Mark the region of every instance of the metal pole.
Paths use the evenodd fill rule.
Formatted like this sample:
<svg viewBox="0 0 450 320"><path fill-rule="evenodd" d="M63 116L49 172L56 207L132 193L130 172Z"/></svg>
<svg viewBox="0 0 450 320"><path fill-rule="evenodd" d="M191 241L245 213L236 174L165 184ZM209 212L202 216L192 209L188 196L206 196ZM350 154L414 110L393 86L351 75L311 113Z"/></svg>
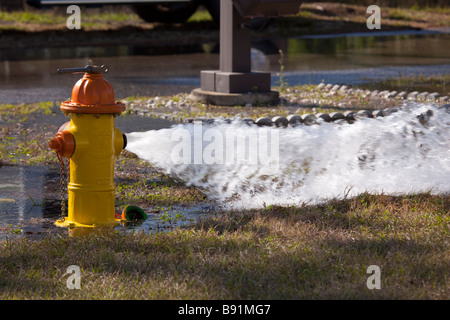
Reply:
<svg viewBox="0 0 450 320"><path fill-rule="evenodd" d="M239 13L234 5L232 0L221 0L220 37L220 71L225 72L239 72L246 73L251 72L251 31L243 25L250 25L250 18L243 18Z"/></svg>

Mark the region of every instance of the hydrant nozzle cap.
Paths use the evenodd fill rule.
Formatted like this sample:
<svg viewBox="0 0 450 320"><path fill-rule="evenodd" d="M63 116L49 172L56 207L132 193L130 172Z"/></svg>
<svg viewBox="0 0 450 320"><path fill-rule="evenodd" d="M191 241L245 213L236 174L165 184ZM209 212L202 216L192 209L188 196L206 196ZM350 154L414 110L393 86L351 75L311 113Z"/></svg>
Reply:
<svg viewBox="0 0 450 320"><path fill-rule="evenodd" d="M58 139L54 138L48 143L49 148L54 149L56 151L60 149L60 145L58 141Z"/></svg>
<svg viewBox="0 0 450 320"><path fill-rule="evenodd" d="M71 132L67 130L65 130L57 133L54 138L50 141L49 140L48 146L52 149L57 153L65 157L70 157L73 153L75 149L75 141L73 136Z"/></svg>

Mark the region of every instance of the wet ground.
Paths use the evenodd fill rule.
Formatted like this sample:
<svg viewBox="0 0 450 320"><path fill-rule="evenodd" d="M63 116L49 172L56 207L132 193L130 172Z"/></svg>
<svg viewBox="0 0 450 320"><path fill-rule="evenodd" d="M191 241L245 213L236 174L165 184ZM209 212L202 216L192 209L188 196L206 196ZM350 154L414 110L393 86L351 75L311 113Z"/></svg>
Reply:
<svg viewBox="0 0 450 320"><path fill-rule="evenodd" d="M61 206L59 186L60 173L58 169L52 166L0 166L0 239L19 237L37 238L51 234L67 235L67 228L55 227L54 222L61 218ZM185 225L199 220L214 213L216 208L210 204L198 204L190 206L182 206L158 207L151 210L146 210L148 218L141 223L127 223L118 225L117 230L127 232L144 232L149 233L163 231Z"/></svg>
<svg viewBox="0 0 450 320"><path fill-rule="evenodd" d="M447 30L394 33L374 33L370 36L358 34L308 36L293 38L277 38L254 41L252 48L253 70L272 72L272 85L279 85L281 67L284 66L283 81L290 85L309 83L316 84L321 82L373 87L383 79L400 76L450 74L450 34ZM201 70L217 69L219 60L216 42L182 53L160 55L146 54L145 50L123 46L104 47L42 48L17 52L2 52L0 63L0 103L27 103L39 101L61 101L69 98L72 87L81 75L58 75L55 70L60 67L85 66L91 58L95 64L108 64L111 71L105 76L115 89L116 97L171 95L189 92L200 85L199 75ZM50 232L62 232L52 224L60 216L59 183L59 169L51 166L2 166L0 170L0 234L9 237L24 235L32 237ZM210 205L199 204L191 207L173 206L151 216L144 224L137 226L137 230L158 230L188 223L194 219L214 211ZM166 120L128 115L117 118L117 127L125 132L150 130L170 127L174 123ZM52 125L61 124L68 120L54 104L54 117L43 116L29 119L20 125L26 126L38 122L42 124L51 121ZM449 87L433 88L432 90L448 96ZM283 51L284 59L280 60L279 50Z"/></svg>
<svg viewBox="0 0 450 320"><path fill-rule="evenodd" d="M274 38L254 41L252 48L252 70L272 72L272 84L276 86L280 79L280 70L283 65L283 80L290 85L325 82L350 85L373 86L378 82L391 77L445 74L450 73L450 35L449 30L443 29L436 31L375 32L370 34L322 35L291 38ZM55 71L60 67L85 66L91 58L95 64L106 64L110 66L110 70L106 77L113 87L118 98L137 96L173 95L182 92L189 92L200 85L200 70L218 69L219 57L216 43L186 49L185 55L180 53L159 55L150 54L141 48L123 46L101 47L42 48L25 49L17 52L2 52L0 64L0 103L26 103L38 101L62 101L68 98L75 82L79 79L79 75L58 75ZM279 50L283 51L284 59L280 60Z"/></svg>

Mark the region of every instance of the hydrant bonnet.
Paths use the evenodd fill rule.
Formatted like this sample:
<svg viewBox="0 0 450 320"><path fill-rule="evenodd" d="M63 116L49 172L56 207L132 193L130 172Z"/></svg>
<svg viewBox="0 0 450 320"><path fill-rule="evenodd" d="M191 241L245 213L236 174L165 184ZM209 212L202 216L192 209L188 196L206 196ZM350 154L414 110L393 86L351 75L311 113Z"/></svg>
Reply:
<svg viewBox="0 0 450 320"><path fill-rule="evenodd" d="M122 103L116 102L113 88L100 72L88 67L93 67L91 66L87 66L85 75L75 84L72 91L71 100L62 103L61 110L66 112L73 113L101 114L110 113L122 113L125 109L125 105ZM62 72L70 72L75 69L62 69Z"/></svg>

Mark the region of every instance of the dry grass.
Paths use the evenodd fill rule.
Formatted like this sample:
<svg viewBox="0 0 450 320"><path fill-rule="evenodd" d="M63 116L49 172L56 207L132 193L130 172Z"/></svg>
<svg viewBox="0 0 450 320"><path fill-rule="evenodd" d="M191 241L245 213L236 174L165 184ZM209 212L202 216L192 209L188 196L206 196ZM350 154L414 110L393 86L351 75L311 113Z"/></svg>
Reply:
<svg viewBox="0 0 450 320"><path fill-rule="evenodd" d="M319 205L298 207L269 207L265 209L240 212L221 212L192 226L165 233L141 234L125 234L107 231L83 237L48 236L34 241L26 238L0 241L0 299L448 299L450 291L450 196L425 194L400 196L363 194L352 199L334 200ZM141 200L149 205L159 199L164 204L200 202L203 196L199 192L158 173L127 152L122 152L116 164L119 191L118 196L125 202L152 192L155 198ZM1 121L10 132L0 136L0 146L6 152L19 149L20 143L28 141L32 144L41 144L28 138L32 134L16 123L17 118L45 114L45 109L19 109L0 106ZM381 290L369 290L366 286L368 275L366 271L369 265L378 265L381 269ZM70 265L78 265L81 269L81 290L70 290L65 286L69 275L65 272ZM33 138L39 134L52 136L58 128L33 127ZM49 150L31 150L31 157L45 156ZM8 157L2 153L6 161L13 161ZM143 175L151 180L143 182Z"/></svg>
<svg viewBox="0 0 450 320"><path fill-rule="evenodd" d="M5 299L317 299L447 299L450 293L449 262L450 196L435 196L427 194L404 196L372 195L364 194L356 198L297 208L271 207L257 211L222 213L192 227L167 233L126 235L106 232L86 237L62 238L54 237L35 241L25 240L10 240L2 243L0 248L0 298ZM66 289L66 268L73 264L80 266L82 274L80 291ZM369 290L366 286L368 275L365 271L369 265L378 265L381 269L381 290Z"/></svg>

